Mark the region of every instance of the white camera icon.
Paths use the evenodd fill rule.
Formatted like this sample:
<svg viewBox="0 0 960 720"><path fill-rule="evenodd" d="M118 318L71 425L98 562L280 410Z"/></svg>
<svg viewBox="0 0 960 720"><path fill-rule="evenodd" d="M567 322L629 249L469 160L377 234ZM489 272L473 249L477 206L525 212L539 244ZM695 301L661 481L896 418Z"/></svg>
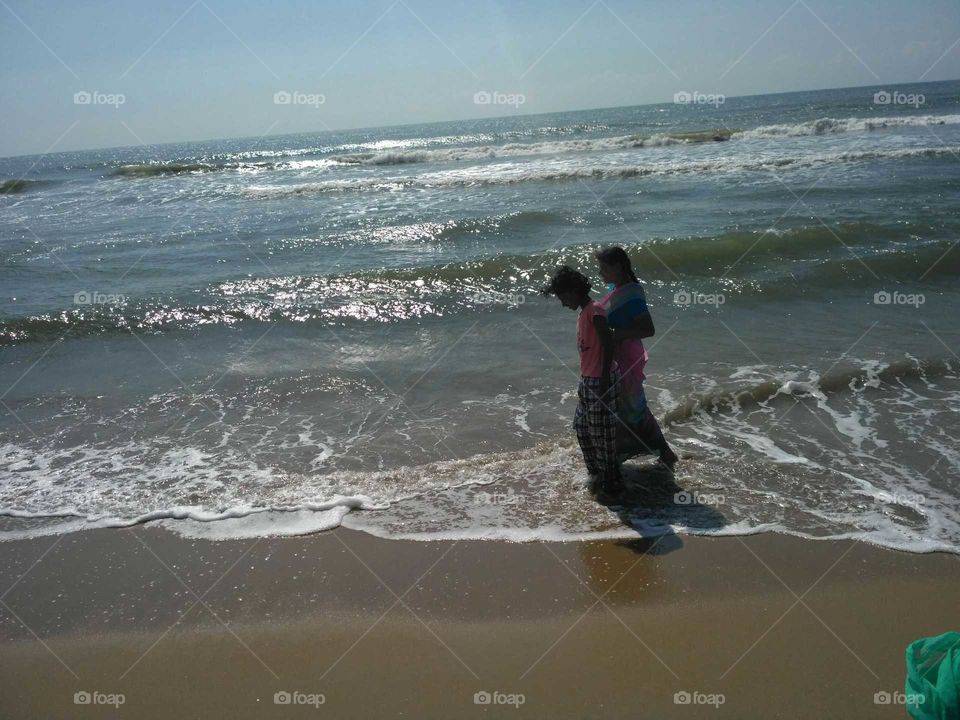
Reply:
<svg viewBox="0 0 960 720"><path fill-rule="evenodd" d="M91 704L92 700L92 694L86 691L79 691L74 694L74 703L80 705L87 705Z"/></svg>
<svg viewBox="0 0 960 720"><path fill-rule="evenodd" d="M291 104L292 98L291 92L286 91L279 91L273 94L273 100L274 104L281 105L287 105Z"/></svg>
<svg viewBox="0 0 960 720"><path fill-rule="evenodd" d="M474 704L481 705L489 705L492 701L492 697L490 693L486 691L480 691L474 694Z"/></svg>
<svg viewBox="0 0 960 720"><path fill-rule="evenodd" d="M490 92L486 91L479 91L474 94L473 99L474 104L481 105L487 105L491 104L492 100L492 96Z"/></svg>
<svg viewBox="0 0 960 720"><path fill-rule="evenodd" d="M274 704L283 705L287 705L291 704L292 700L292 694L286 691L279 691L274 694Z"/></svg>
<svg viewBox="0 0 960 720"><path fill-rule="evenodd" d="M87 105L91 104L92 100L92 93L85 91L78 91L73 95L74 104L83 105Z"/></svg>
<svg viewBox="0 0 960 720"><path fill-rule="evenodd" d="M74 304L79 305L88 305L92 303L92 296L90 291L80 291L74 294Z"/></svg>
<svg viewBox="0 0 960 720"><path fill-rule="evenodd" d="M679 104L689 104L692 100L692 96L690 92L685 91L681 91L674 94L674 103Z"/></svg>
<svg viewBox="0 0 960 720"><path fill-rule="evenodd" d="M890 292L886 291L880 291L874 294L874 304L881 305L887 305L891 304L892 300L892 296Z"/></svg>
<svg viewBox="0 0 960 720"><path fill-rule="evenodd" d="M691 305L692 297L690 293L686 291L680 291L674 294L674 300L675 304L682 305Z"/></svg>
<svg viewBox="0 0 960 720"><path fill-rule="evenodd" d="M690 693L686 691L679 691L674 694L674 703L676 704L687 705L691 703L692 697Z"/></svg>
<svg viewBox="0 0 960 720"><path fill-rule="evenodd" d="M892 94L885 90L881 90L874 94L874 103L880 105L889 105L892 100Z"/></svg>

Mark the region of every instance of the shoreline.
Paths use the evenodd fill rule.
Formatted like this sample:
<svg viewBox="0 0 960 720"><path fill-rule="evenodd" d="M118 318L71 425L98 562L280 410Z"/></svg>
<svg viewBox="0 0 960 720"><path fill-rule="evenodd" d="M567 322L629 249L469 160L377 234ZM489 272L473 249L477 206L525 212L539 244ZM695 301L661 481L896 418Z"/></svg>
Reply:
<svg viewBox="0 0 960 720"><path fill-rule="evenodd" d="M335 531L360 534L384 542L441 543L479 543L492 542L518 545L535 544L570 544L600 542L622 543L640 541L653 541L666 536L707 539L733 539L768 535L818 543L857 542L880 550L919 556L940 554L960 556L960 548L944 542L928 540L905 541L899 544L875 538L876 532L848 532L832 535L814 535L769 522L745 527L742 523L728 523L721 530L659 523L645 526L641 531L625 523L608 529L570 531L558 526L541 526L535 529L497 526L472 530L446 530L400 533L381 529L375 524L352 523L350 512L376 513L377 509L362 507L367 498L356 496L332 501L319 508L307 505L289 509L254 509L240 515L226 513L221 517L194 517L180 512L152 513L128 521L114 520L86 525L80 516L66 515L0 514L0 530L9 534L0 538L0 547L21 543L41 542L78 534L146 530L168 533L186 542L233 543L266 539L295 540ZM266 518L268 523L253 525L237 534L202 533L177 524L193 523L195 528L215 527L217 523ZM339 519L316 520L305 527L292 521L287 527L278 518L336 511L342 508L347 509ZM62 524L24 529L24 536L13 535L16 522L76 518L77 525ZM472 482L456 488L475 487ZM659 527L664 527L663 532L652 532Z"/></svg>
<svg viewBox="0 0 960 720"><path fill-rule="evenodd" d="M78 514L42 514L9 510L0 513L0 547L77 534L134 531L169 533L186 542L232 543L269 538L297 540L332 531L361 534L387 542L502 542L522 545L532 543L630 542L664 537L716 539L772 535L816 542L859 542L885 550L921 555L944 553L960 557L960 547L943 537L923 536L922 528L900 525L923 517L914 502L925 502L921 495L886 492L862 493L865 500L877 503L894 515L884 526L873 520L867 527L846 516L843 526L801 529L804 525L782 518L728 517L724 497L695 488L695 479L708 463L686 448L680 448L685 472L679 476L661 473L654 464L629 462L622 466L627 489L607 498L588 491L578 479L564 478L577 510L596 507L599 513L567 524L572 498L538 478L538 484L508 483L500 502L492 502L491 483L468 480L433 490L432 503L441 508L444 501L470 509L482 505L497 505L501 515L493 519L473 516L466 524L454 511L422 524L423 492L380 501L367 494L336 495L327 500L278 508L250 506L213 512L185 506L154 510L132 518L102 518L93 522ZM485 461L495 472L504 458L526 462L550 452L574 452L575 439L569 437L541 443L529 448L471 456L465 462ZM528 503L541 511L541 517L510 517L507 513ZM943 516L932 506L933 519L926 519L932 533ZM456 464L461 461L438 461L433 468ZM555 524L542 524L544 511ZM555 504L545 509L540 504L551 501ZM771 504L768 515L777 507Z"/></svg>
<svg viewBox="0 0 960 720"><path fill-rule="evenodd" d="M532 542L384 540L342 528L310 536L226 541L188 540L155 526L127 530L101 530L6 543L2 571L0 708L5 717L93 717L108 712L124 717L286 717L295 712L327 712L339 717L470 717L510 711L518 717L834 717L904 717L903 706L875 704L875 694L903 692L905 647L911 640L957 628L960 597L960 559L945 553L913 554L853 541L810 541L777 534L725 537L674 535L635 541ZM125 698L121 706L74 705L75 692L102 693L95 699ZM290 700L318 702L294 709L273 703L276 692L301 693ZM474 693L497 693L490 705L474 704Z"/></svg>

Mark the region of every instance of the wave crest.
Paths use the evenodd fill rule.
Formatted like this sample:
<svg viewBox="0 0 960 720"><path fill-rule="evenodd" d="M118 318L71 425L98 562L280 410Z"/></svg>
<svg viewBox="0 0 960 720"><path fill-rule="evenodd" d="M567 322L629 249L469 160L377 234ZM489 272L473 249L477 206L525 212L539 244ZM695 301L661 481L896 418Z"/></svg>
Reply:
<svg viewBox="0 0 960 720"><path fill-rule="evenodd" d="M947 361L903 359L881 367L867 366L832 372L806 380L790 379L768 380L740 389L719 389L706 393L689 395L663 415L663 423L668 426L688 421L701 413L711 414L727 411L737 411L765 403L780 395L795 396L824 394L828 395L859 387L879 387L881 383L889 384L902 380L925 380L944 376L955 371Z"/></svg>
<svg viewBox="0 0 960 720"><path fill-rule="evenodd" d="M917 127L960 123L960 115L919 115L870 118L822 118L801 123L768 125L746 130L737 131L732 135L736 138L751 138L785 136L790 137L813 136L851 132L861 132L903 127Z"/></svg>
<svg viewBox="0 0 960 720"><path fill-rule="evenodd" d="M241 190L242 195L253 198L283 198L335 192L417 189L495 185L509 185L530 182L567 182L579 180L609 180L656 176L668 176L701 173L766 171L788 167L802 168L838 163L911 158L957 156L960 152L960 146L931 148L906 148L772 158L726 157L703 160L683 160L645 165L604 165L573 167L540 166L521 169L512 164L480 166L453 171L444 171L397 177L336 179L313 182L277 185L252 185Z"/></svg>

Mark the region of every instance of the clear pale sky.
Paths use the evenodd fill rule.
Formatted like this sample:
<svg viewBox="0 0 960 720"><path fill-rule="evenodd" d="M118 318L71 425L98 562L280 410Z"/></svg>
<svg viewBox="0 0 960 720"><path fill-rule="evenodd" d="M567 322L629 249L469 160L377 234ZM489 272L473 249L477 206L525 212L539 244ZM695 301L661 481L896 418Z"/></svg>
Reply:
<svg viewBox="0 0 960 720"><path fill-rule="evenodd" d="M126 2L0 0L0 155L299 132L665 102L680 90L739 95L834 87L907 83L960 78L960 4L955 0L720 0L648 2L633 0L523 0L516 2L413 0L351 0L342 4L301 0L130 0ZM522 107L474 104L475 92L523 93ZM283 90L324 96L323 105L277 105L273 94ZM123 105L74 103L78 91L124 95Z"/></svg>

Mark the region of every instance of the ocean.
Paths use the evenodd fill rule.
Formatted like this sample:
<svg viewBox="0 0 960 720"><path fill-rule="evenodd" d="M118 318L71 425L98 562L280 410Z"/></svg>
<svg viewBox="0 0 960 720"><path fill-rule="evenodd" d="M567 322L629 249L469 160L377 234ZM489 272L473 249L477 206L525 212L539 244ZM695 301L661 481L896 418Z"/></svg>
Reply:
<svg viewBox="0 0 960 720"><path fill-rule="evenodd" d="M778 532L813 538L854 538L906 551L960 551L960 335L957 324L960 222L960 81L900 87L861 88L730 98L689 97L690 102L332 132L134 147L0 159L0 540L154 522L190 537L216 539L316 532L341 525L384 537L530 540ZM575 315L536 292L558 264L571 263L601 285L592 252L613 243L627 248L647 295L658 333L648 341L647 398L682 459L670 486L642 458L628 464L637 493L604 505L590 495L571 423L576 400Z"/></svg>

